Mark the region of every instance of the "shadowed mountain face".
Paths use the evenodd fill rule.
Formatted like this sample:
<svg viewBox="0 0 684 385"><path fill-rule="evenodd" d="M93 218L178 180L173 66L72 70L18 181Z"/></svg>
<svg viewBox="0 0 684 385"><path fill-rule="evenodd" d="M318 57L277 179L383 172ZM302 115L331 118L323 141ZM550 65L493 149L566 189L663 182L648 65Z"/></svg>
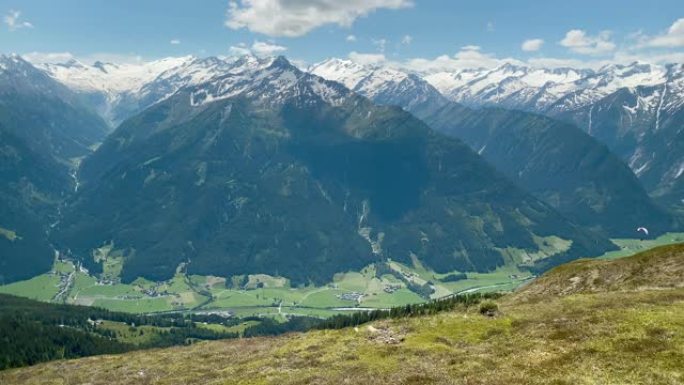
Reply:
<svg viewBox="0 0 684 385"><path fill-rule="evenodd" d="M0 97L3 101L0 105L0 122L5 126L5 130L24 141L32 151L43 153L61 162L67 162L72 158L84 156L90 152L89 147L103 139L108 130L106 124L93 112L87 109L73 92L18 56L0 56Z"/></svg>
<svg viewBox="0 0 684 385"><path fill-rule="evenodd" d="M91 256L92 249L110 242L126 256L123 275L126 282L141 276L157 279L170 277L181 263L187 263L188 272L224 276L259 272L290 277L295 283L326 282L334 273L359 268L387 257L410 263L412 254L437 271L490 271L506 263L520 263L501 251L508 247L532 252L540 250L540 240L553 235L571 241L569 246L550 253L553 257L537 261L537 268L580 256L596 255L613 246L605 239L577 227L549 207L521 191L482 160L462 142L437 134L411 115L396 107L379 107L339 85L299 71L283 58L264 60L246 58L237 62L227 75L184 90L123 123L81 167L82 187L71 202L54 238L59 247L81 259L92 269L99 269Z"/></svg>
<svg viewBox="0 0 684 385"><path fill-rule="evenodd" d="M462 140L523 189L557 209L561 213L581 225L614 237L634 237L636 227L645 226L657 233L675 228L672 218L655 205L631 170L604 145L575 126L527 112L516 112L493 108L474 109L449 101L426 81L416 76L397 69L364 66L348 61L333 59L313 66L310 70L314 73L335 80L383 105L398 105L422 119L436 130ZM510 75L521 70L510 66L500 69ZM672 164L677 164L675 153Z"/></svg>
<svg viewBox="0 0 684 385"><path fill-rule="evenodd" d="M604 143L633 170L649 194L661 203L684 212L684 152L682 124L684 120L684 66L680 63L657 65L640 62L634 62L628 65L608 64L597 70L581 70L568 68L548 69L505 64L497 68L427 75L426 79L452 101L475 107L500 107L537 113L570 122Z"/></svg>
<svg viewBox="0 0 684 385"><path fill-rule="evenodd" d="M0 181L0 284L30 277L48 270L52 263L54 252L47 239L49 224L55 221L59 204L74 187L70 173L74 160L90 152L89 148L103 137L108 128L102 120L79 103L70 91L17 56L0 56Z"/></svg>
<svg viewBox="0 0 684 385"><path fill-rule="evenodd" d="M631 170L605 146L597 143L593 138L571 125L529 113L489 108L480 110L474 110L454 105L425 117L425 121L436 129L462 139L505 174L518 184L581 225L614 237L633 237L638 226L646 226L655 233L661 233L677 227L672 218L661 208L653 203Z"/></svg>
<svg viewBox="0 0 684 385"><path fill-rule="evenodd" d="M306 144L293 146L293 154L309 168L314 178L333 182L341 176L350 189L358 190L367 192L370 203L381 220L394 220L400 218L407 212L420 206L420 193L427 185L428 167L423 156L425 144L415 145L401 139L394 141L375 143L365 141L329 144Z"/></svg>
<svg viewBox="0 0 684 385"><path fill-rule="evenodd" d="M597 101L592 105L559 114L559 118L570 121L585 129L588 133L605 143L617 154L627 161L649 193L659 202L684 212L684 139L684 101L681 96L684 89L684 67L679 66L669 68L670 81L662 85L621 89Z"/></svg>
<svg viewBox="0 0 684 385"><path fill-rule="evenodd" d="M22 140L8 133L4 125L0 125L0 177L3 182L0 186L0 266L0 283L9 282L28 278L48 270L52 263L53 251L47 241L46 230L51 216L55 215L55 207L70 184L70 179L64 170L49 157L32 151Z"/></svg>

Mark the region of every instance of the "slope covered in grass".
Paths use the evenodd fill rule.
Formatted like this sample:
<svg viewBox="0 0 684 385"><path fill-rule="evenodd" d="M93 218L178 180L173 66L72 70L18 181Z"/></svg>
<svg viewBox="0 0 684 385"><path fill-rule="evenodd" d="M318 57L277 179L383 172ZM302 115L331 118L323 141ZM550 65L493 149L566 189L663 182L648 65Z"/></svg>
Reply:
<svg viewBox="0 0 684 385"><path fill-rule="evenodd" d="M663 246L640 253L633 256L611 261L582 259L557 267L520 290L516 295L516 299L524 299L542 296L622 290L648 290L669 288L684 287L684 244Z"/></svg>
<svg viewBox="0 0 684 385"><path fill-rule="evenodd" d="M201 343L186 347L55 362L23 369L0 372L0 382L11 384L275 384L367 384L578 384L601 383L632 384L657 383L679 384L683 381L681 365L684 360L684 289L666 291L584 294L552 299L542 304L500 305L501 315L493 318L483 316L475 309L407 320L384 321L360 327L358 332L351 328L334 331L320 331L274 338L261 338Z"/></svg>
<svg viewBox="0 0 684 385"><path fill-rule="evenodd" d="M482 315L478 306L430 316L379 321L353 328L294 334L273 338L259 338L201 343L190 346L50 363L29 368L0 372L0 383L28 384L368 384L682 384L684 380L684 288L669 284L671 275L684 276L677 267L684 257L684 247L665 247L616 262L601 262L600 266L618 266L599 269L598 276L613 276L616 270L634 278L605 285L606 290L593 293L576 293L560 296L551 291L543 292L543 301L520 301L517 296L504 297L498 301L498 313L492 317ZM639 265L648 277L659 285L655 291L635 284ZM570 264L549 273L552 278L564 270L581 275L585 270L581 262ZM655 269L648 267L656 264L662 267Z"/></svg>

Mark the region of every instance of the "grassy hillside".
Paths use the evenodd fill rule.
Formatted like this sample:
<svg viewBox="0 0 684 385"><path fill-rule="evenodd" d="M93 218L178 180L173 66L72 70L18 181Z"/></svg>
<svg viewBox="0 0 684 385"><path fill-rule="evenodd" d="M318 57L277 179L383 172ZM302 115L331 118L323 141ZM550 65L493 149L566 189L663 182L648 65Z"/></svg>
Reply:
<svg viewBox="0 0 684 385"><path fill-rule="evenodd" d="M672 286L674 274L684 279L680 267L684 262L684 245L658 249L614 262L592 262L605 268L595 269L598 280L590 293L578 292L558 297L552 290L540 291L541 301L520 301L517 296L502 297L498 302L498 310L493 316L481 315L481 305L425 317L378 321L353 328L294 334L273 338L261 338L201 343L191 346L56 362L0 373L0 383L23 384L309 384L371 383L380 384L589 384L601 383L622 384L680 384L684 382L684 288ZM585 274L587 262L582 261L557 268L525 291L550 280ZM649 288L634 284L640 265L653 283ZM609 279L616 276L616 272L627 272L623 285Z"/></svg>
<svg viewBox="0 0 684 385"><path fill-rule="evenodd" d="M621 290L636 290L640 291L671 288L684 288L684 245L680 244L655 248L630 257L611 261L599 260L578 260L555 268L548 273L522 288L515 296L517 300L539 297L560 296L578 293L588 293Z"/></svg>

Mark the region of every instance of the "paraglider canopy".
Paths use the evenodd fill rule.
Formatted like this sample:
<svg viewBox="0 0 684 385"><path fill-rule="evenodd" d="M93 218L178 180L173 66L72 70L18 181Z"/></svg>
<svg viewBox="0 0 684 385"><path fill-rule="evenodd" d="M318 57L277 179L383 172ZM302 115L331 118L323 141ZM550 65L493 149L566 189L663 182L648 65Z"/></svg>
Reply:
<svg viewBox="0 0 684 385"><path fill-rule="evenodd" d="M649 232L647 228L643 227L639 227L635 230L638 232L642 232L645 236L649 235Z"/></svg>

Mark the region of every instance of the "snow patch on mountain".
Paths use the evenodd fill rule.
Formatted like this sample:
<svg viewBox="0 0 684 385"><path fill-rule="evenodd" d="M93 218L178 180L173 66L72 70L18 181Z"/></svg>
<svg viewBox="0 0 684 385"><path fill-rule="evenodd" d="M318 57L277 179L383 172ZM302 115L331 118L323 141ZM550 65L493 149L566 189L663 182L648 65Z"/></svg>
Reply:
<svg viewBox="0 0 684 385"><path fill-rule="evenodd" d="M311 73L326 79L338 82L350 89L360 93L372 99L374 95L380 93L387 84L397 84L407 79L410 75L403 71L381 66L366 66L355 63L350 60L336 59L331 59L311 66L307 71Z"/></svg>
<svg viewBox="0 0 684 385"><path fill-rule="evenodd" d="M195 58L189 56L183 57L172 57L144 63L121 63L123 64L96 62L90 65L72 59L64 63L39 63L34 65L44 70L54 78L76 91L87 92L101 92L112 95L120 93L137 91L145 84L153 80L160 74L170 69L181 66Z"/></svg>
<svg viewBox="0 0 684 385"><path fill-rule="evenodd" d="M669 69L664 66L636 62L628 65L610 64L597 70L566 68L535 68L507 63L493 69L465 70L427 74L423 77L449 99L469 106L499 106L543 113L557 113L573 110L587 106L623 88L634 89L638 87L656 86L667 82Z"/></svg>
<svg viewBox="0 0 684 385"><path fill-rule="evenodd" d="M191 95L191 105L199 106L240 95L254 99L269 105L276 105L293 98L304 96L301 100L309 102L316 102L309 96L316 96L327 103L336 106L344 102L345 98L349 93L345 88L337 86L317 76L303 72L289 62L283 57L259 58L251 56L245 56L233 62L225 70L223 75L213 77L209 81L192 88Z"/></svg>
<svg viewBox="0 0 684 385"><path fill-rule="evenodd" d="M352 91L371 99L377 104L401 106L407 110L413 111L421 107L437 108L447 103L447 99L436 89L427 82L418 74L398 68L376 65L361 65L350 60L336 59L331 59L315 64L308 68L308 72L326 79L340 83Z"/></svg>

